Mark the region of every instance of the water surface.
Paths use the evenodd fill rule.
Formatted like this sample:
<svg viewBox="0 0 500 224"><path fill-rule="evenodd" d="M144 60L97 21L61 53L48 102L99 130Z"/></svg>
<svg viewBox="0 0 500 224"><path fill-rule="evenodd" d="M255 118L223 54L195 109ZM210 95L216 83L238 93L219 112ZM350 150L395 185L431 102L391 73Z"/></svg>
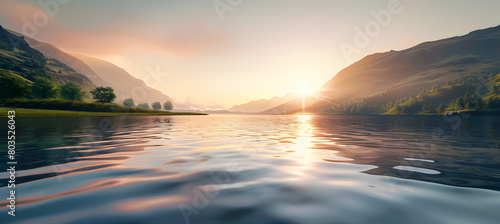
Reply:
<svg viewBox="0 0 500 224"><path fill-rule="evenodd" d="M6 201L1 201L1 223L253 223L493 223L498 223L500 203L500 119L494 116L460 117L447 118L439 116L337 116L315 115L279 116L267 115L212 115L204 116L135 117L17 118L16 131L18 152L17 201L16 217L7 217ZM8 197L7 172L0 174L0 197ZM1 157L0 164L6 164L6 157ZM2 133L6 133L6 125L1 126Z"/></svg>

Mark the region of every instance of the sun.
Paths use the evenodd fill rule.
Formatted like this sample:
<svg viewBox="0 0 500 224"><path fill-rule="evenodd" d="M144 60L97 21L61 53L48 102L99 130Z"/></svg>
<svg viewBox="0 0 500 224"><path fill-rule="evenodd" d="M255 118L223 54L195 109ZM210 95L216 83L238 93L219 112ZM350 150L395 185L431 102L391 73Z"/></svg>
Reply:
<svg viewBox="0 0 500 224"><path fill-rule="evenodd" d="M301 95L301 96L305 96L312 95L315 91L311 86L308 78L301 78L297 80L296 79L295 92L295 93Z"/></svg>

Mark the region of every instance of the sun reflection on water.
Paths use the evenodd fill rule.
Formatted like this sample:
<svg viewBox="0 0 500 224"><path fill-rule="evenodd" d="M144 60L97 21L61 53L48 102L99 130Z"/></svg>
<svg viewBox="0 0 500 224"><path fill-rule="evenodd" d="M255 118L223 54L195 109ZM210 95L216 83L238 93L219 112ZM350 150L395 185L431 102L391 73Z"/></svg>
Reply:
<svg viewBox="0 0 500 224"><path fill-rule="evenodd" d="M290 144L289 150L293 151L293 153L289 154L292 159L296 160L297 164L290 172L302 177L308 174L308 172L305 172L311 169L314 161L318 159L312 149L314 145L313 141L314 131L313 126L312 128L311 123L312 115L296 115L298 124L294 134L293 144Z"/></svg>

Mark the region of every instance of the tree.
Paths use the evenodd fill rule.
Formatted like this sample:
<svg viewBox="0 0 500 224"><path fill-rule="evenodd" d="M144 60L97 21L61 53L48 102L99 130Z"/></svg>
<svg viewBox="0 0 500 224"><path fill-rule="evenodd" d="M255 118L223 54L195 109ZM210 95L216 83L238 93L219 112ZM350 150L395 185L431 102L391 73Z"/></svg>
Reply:
<svg viewBox="0 0 500 224"><path fill-rule="evenodd" d="M32 87L32 94L34 98L39 99L44 99L53 98L57 96L58 90L57 85L53 82L46 78L37 78Z"/></svg>
<svg viewBox="0 0 500 224"><path fill-rule="evenodd" d="M7 99L18 98L24 96L29 90L29 89L25 80L18 78L10 76L0 76L0 98L3 99Z"/></svg>
<svg viewBox="0 0 500 224"><path fill-rule="evenodd" d="M463 109L465 105L464 101L464 97L461 97L457 98L455 105L455 109L458 110L459 110Z"/></svg>
<svg viewBox="0 0 500 224"><path fill-rule="evenodd" d="M155 102L152 104L152 108L155 110L160 110L162 107L160 102Z"/></svg>
<svg viewBox="0 0 500 224"><path fill-rule="evenodd" d="M93 99L100 103L109 103L113 102L116 98L113 88L109 87L105 87L99 86L92 90L91 93L93 95Z"/></svg>
<svg viewBox="0 0 500 224"><path fill-rule="evenodd" d="M471 94L468 92L467 91L463 97L464 99L464 105L466 105L469 100L470 102Z"/></svg>
<svg viewBox="0 0 500 224"><path fill-rule="evenodd" d="M77 83L73 82L69 82L62 86L60 92L63 99L75 101L82 101L84 97L85 93L82 89Z"/></svg>
<svg viewBox="0 0 500 224"><path fill-rule="evenodd" d="M500 98L498 97L490 97L492 98L488 98L487 103L486 101L487 108L500 108Z"/></svg>
<svg viewBox="0 0 500 224"><path fill-rule="evenodd" d="M133 99L129 99L131 98L123 100L122 104L124 105L122 106L131 107L135 107L135 103L134 103Z"/></svg>
<svg viewBox="0 0 500 224"><path fill-rule="evenodd" d="M496 94L500 93L500 90L499 85L498 87L496 84L492 85L491 92L491 93Z"/></svg>
<svg viewBox="0 0 500 224"><path fill-rule="evenodd" d="M141 103L137 106L140 108L145 109L150 109L149 105L147 104L149 103Z"/></svg>
<svg viewBox="0 0 500 224"><path fill-rule="evenodd" d="M435 82L434 82L432 87L431 90L432 91L437 91L439 89L439 85Z"/></svg>
<svg viewBox="0 0 500 224"><path fill-rule="evenodd" d="M410 113L410 108L407 106L403 106L401 110L401 112L405 114Z"/></svg>
<svg viewBox="0 0 500 224"><path fill-rule="evenodd" d="M402 109L399 103L398 104L397 103L395 107L397 112L402 112Z"/></svg>
<svg viewBox="0 0 500 224"><path fill-rule="evenodd" d="M436 110L438 114L443 114L445 109L445 105L443 104L441 104Z"/></svg>
<svg viewBox="0 0 500 224"><path fill-rule="evenodd" d="M166 110L172 110L173 108L173 103L172 105L171 101L167 101L163 104L163 108Z"/></svg>
<svg viewBox="0 0 500 224"><path fill-rule="evenodd" d="M475 94L473 94L473 95L476 100L475 103L476 101L476 109L481 109L485 108L485 103L482 97L478 96Z"/></svg>
<svg viewBox="0 0 500 224"><path fill-rule="evenodd" d="M474 101L467 101L467 102L464 109L474 109L473 102Z"/></svg>

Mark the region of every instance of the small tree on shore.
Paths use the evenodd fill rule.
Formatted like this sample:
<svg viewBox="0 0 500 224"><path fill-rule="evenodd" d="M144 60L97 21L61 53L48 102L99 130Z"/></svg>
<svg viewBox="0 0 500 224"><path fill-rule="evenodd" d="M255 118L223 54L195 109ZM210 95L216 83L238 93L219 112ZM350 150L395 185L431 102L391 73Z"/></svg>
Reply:
<svg viewBox="0 0 500 224"><path fill-rule="evenodd" d="M39 78L33 83L32 90L32 94L34 98L38 99L42 99L55 98L58 93L58 89L56 84L50 80L46 78Z"/></svg>
<svg viewBox="0 0 500 224"><path fill-rule="evenodd" d="M163 104L163 107L165 110L169 110L168 111L173 109L173 103L172 105L171 101L168 101Z"/></svg>
<svg viewBox="0 0 500 224"><path fill-rule="evenodd" d="M85 93L82 89L77 83L73 82L69 82L62 86L61 85L61 90L60 92L63 99L75 101L82 101L84 97Z"/></svg>
<svg viewBox="0 0 500 224"><path fill-rule="evenodd" d="M123 100L122 104L124 105L122 106L131 107L135 107L135 103L134 103L133 99L129 99L131 98Z"/></svg>
<svg viewBox="0 0 500 224"><path fill-rule="evenodd" d="M155 102L152 104L152 108L155 110L159 110L163 107L162 106L160 102Z"/></svg>
<svg viewBox="0 0 500 224"><path fill-rule="evenodd" d="M138 106L138 108L146 109L150 109L149 104L147 103L140 103Z"/></svg>
<svg viewBox="0 0 500 224"><path fill-rule="evenodd" d="M93 94L93 99L100 103L109 103L113 102L116 98L113 88L109 87L105 87L99 86L101 87L96 87L95 89L91 91L92 96Z"/></svg>

